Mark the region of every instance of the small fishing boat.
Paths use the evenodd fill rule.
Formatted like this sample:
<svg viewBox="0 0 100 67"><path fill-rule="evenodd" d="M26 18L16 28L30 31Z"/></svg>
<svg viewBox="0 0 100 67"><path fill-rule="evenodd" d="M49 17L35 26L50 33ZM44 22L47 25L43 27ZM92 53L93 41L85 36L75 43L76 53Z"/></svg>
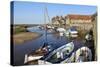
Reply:
<svg viewBox="0 0 100 67"><path fill-rule="evenodd" d="M38 64L49 64L56 63L60 63L67 57L71 54L74 49L74 43L72 42L69 43L64 45L52 51L52 52L38 60Z"/></svg>

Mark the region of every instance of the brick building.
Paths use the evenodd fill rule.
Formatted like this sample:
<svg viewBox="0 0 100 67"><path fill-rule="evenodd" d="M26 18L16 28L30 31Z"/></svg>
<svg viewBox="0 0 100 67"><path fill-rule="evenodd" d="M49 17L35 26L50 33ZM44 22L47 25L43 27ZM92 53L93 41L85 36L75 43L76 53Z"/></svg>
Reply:
<svg viewBox="0 0 100 67"><path fill-rule="evenodd" d="M90 15L67 15L67 17L66 24L69 25L71 26L69 27L74 26L79 29L88 30L92 28L93 26L93 17Z"/></svg>

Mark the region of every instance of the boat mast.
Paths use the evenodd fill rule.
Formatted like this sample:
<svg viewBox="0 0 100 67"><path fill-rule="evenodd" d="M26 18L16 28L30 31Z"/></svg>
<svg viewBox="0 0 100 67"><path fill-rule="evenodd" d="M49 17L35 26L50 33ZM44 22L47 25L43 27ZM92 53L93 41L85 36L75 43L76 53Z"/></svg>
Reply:
<svg viewBox="0 0 100 67"><path fill-rule="evenodd" d="M48 14L48 11L46 5L44 7L44 21L45 33L45 42L44 43L45 45L48 44L47 39L47 22L50 22L50 18Z"/></svg>
<svg viewBox="0 0 100 67"><path fill-rule="evenodd" d="M45 31L45 44L47 41L47 22L46 24L47 20L46 18L47 10L46 5L44 8L44 19Z"/></svg>
<svg viewBox="0 0 100 67"><path fill-rule="evenodd" d="M48 14L48 10L46 6L45 5L46 13L48 18L49 24L50 22L50 18Z"/></svg>

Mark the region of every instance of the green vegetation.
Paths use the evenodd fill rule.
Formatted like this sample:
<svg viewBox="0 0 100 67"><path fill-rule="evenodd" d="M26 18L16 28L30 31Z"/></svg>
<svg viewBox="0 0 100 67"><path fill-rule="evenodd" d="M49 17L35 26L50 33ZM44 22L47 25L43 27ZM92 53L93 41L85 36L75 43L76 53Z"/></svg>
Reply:
<svg viewBox="0 0 100 67"><path fill-rule="evenodd" d="M30 40L35 39L41 36L41 34L34 32L29 32L27 31L27 27L31 27L28 25L20 24L22 25L13 25L12 29L13 27L13 40L14 44L18 44L23 43Z"/></svg>
<svg viewBox="0 0 100 67"><path fill-rule="evenodd" d="M21 25L18 26L14 26L13 29L13 33L16 34L24 32L27 32L26 28L28 27Z"/></svg>

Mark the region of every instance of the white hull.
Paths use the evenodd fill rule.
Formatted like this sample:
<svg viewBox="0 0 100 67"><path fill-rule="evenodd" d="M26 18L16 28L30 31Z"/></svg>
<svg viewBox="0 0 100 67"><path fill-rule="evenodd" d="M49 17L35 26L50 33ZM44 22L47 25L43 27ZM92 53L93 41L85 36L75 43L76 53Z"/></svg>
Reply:
<svg viewBox="0 0 100 67"><path fill-rule="evenodd" d="M72 34L71 37L78 37L78 35L76 34Z"/></svg>
<svg viewBox="0 0 100 67"><path fill-rule="evenodd" d="M34 60L38 60L44 56L27 56L27 55L26 53L24 63L26 63Z"/></svg>
<svg viewBox="0 0 100 67"><path fill-rule="evenodd" d="M48 55L49 56L45 58L45 60L39 60L39 63L37 64L53 64L51 62L45 61L46 60L48 60L50 58L55 54L56 54L56 58L54 59L61 58L63 59L65 55L65 54L69 55L73 50L74 49L74 45L73 42L71 42L69 43L64 45L55 50ZM66 53L65 52L68 50L68 52Z"/></svg>
<svg viewBox="0 0 100 67"><path fill-rule="evenodd" d="M89 60L87 61L91 61L92 59L92 54L91 50L87 47L83 47L81 48L76 51L76 58L75 62L84 62L84 59L79 56L84 52L81 51L85 51L85 56L82 56L85 57L86 56L88 58L84 58Z"/></svg>
<svg viewBox="0 0 100 67"><path fill-rule="evenodd" d="M78 62L85 62L83 58L79 56L83 53L80 51L88 51L84 54L87 54L85 55L89 57L84 59L90 59L87 61L91 61L92 59L92 55L91 50L87 47L82 47L80 48L75 52L71 55L72 56L68 58L61 62L61 63L65 63ZM83 57L84 57L84 56L83 55Z"/></svg>
<svg viewBox="0 0 100 67"><path fill-rule="evenodd" d="M91 61L92 59L92 55L91 50L87 47L82 47L80 48L75 52L73 52L71 56L60 62L61 63L66 63L79 62L85 62L83 58L79 56L83 53L80 51L86 51L85 55L86 54L85 56L89 56L85 59L90 59L86 61ZM42 60L38 60L38 64L53 64L50 62ZM58 49L60 49L59 47ZM53 52L53 54L54 54L54 53ZM83 55L83 57L84 57L84 56Z"/></svg>
<svg viewBox="0 0 100 67"><path fill-rule="evenodd" d="M48 64L52 64L52 63L42 60L38 60L38 64L41 65Z"/></svg>

